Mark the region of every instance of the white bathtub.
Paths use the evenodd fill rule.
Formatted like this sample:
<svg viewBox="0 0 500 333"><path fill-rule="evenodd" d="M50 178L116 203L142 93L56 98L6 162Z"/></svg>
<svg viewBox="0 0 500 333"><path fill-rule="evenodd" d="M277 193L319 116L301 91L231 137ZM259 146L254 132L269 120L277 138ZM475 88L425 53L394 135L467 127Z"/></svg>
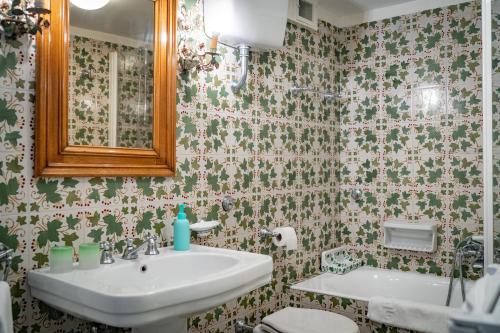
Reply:
<svg viewBox="0 0 500 333"><path fill-rule="evenodd" d="M367 267L362 267L343 275L339 275L330 273L325 273L292 286L292 289L357 300L368 302L371 297L378 296L405 300L422 303L445 306L448 289L449 279L444 277L440 277L433 275L382 269ZM454 285L454 289L451 302L451 307L459 307L462 303L459 279L455 279ZM473 285L473 281L466 281L466 290L469 290Z"/></svg>

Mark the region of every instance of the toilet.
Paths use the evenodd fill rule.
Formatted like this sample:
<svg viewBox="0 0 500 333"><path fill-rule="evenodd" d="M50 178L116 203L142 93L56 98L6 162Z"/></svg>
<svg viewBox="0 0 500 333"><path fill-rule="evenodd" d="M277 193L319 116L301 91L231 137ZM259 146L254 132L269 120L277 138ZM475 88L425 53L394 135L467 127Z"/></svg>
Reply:
<svg viewBox="0 0 500 333"><path fill-rule="evenodd" d="M261 323L253 329L253 333L359 333L359 329L355 322L344 316L335 313L320 310L297 308L287 307L264 318Z"/></svg>

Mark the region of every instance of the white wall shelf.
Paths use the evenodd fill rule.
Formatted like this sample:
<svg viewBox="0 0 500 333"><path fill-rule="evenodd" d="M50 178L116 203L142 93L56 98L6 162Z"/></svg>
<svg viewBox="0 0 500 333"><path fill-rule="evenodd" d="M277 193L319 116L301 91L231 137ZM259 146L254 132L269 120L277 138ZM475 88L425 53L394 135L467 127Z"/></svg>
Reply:
<svg viewBox="0 0 500 333"><path fill-rule="evenodd" d="M407 250L425 252L435 252L437 248L437 224L430 222L419 222L389 221L383 224L384 232L384 245L386 248Z"/></svg>

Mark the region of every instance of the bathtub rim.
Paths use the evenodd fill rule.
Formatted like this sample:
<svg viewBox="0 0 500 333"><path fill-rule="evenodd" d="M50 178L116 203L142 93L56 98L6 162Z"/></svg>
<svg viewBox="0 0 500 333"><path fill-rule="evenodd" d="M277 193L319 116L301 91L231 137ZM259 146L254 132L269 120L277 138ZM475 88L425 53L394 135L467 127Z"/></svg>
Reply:
<svg viewBox="0 0 500 333"><path fill-rule="evenodd" d="M321 279L325 276L346 276L354 272L364 271L369 272L382 272L386 274L398 274L411 275L419 279L435 280L434 283L444 283L449 281L449 277L445 276L441 276L434 274L427 274L411 271L405 271L394 269L387 269L368 266L363 266L345 274L338 274L327 272L323 272L318 275L308 278L296 283L292 284L290 288L295 291L302 292L310 292L323 295L348 299L365 302L369 302L371 297L365 297L357 295L347 294L335 291L334 293L310 287L303 287L304 284L314 279ZM471 289L475 281L471 280L466 280L466 288L467 292ZM454 289L457 286L455 280ZM454 309L458 307L450 307Z"/></svg>

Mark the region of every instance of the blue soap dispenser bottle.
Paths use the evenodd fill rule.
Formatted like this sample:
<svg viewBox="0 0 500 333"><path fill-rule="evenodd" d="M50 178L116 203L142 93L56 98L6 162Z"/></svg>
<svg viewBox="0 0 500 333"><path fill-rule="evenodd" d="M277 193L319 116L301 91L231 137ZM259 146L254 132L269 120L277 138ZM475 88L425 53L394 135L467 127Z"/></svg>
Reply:
<svg viewBox="0 0 500 333"><path fill-rule="evenodd" d="M186 217L185 208L185 204L179 204L179 212L176 220L174 223L174 250L179 251L185 251L189 250L190 244L190 231L189 222Z"/></svg>

